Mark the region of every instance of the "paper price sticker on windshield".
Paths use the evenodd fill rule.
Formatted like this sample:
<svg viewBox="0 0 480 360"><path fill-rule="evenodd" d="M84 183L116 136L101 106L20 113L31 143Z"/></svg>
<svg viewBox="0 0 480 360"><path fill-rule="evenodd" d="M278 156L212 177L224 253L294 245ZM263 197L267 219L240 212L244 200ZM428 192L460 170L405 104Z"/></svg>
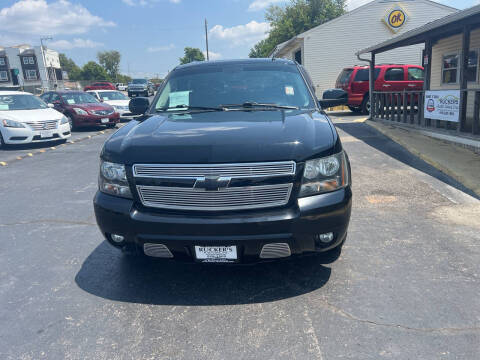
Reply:
<svg viewBox="0 0 480 360"><path fill-rule="evenodd" d="M285 91L286 95L288 95L293 96L294 94L294 88L291 86L285 86Z"/></svg>
<svg viewBox="0 0 480 360"><path fill-rule="evenodd" d="M9 105L7 104L0 104L0 110L9 110Z"/></svg>
<svg viewBox="0 0 480 360"><path fill-rule="evenodd" d="M67 99L67 103L70 104L75 104L75 100L73 99Z"/></svg>
<svg viewBox="0 0 480 360"><path fill-rule="evenodd" d="M190 91L181 91L179 92L173 92L169 94L169 107L176 107L180 105L189 106L189 101Z"/></svg>

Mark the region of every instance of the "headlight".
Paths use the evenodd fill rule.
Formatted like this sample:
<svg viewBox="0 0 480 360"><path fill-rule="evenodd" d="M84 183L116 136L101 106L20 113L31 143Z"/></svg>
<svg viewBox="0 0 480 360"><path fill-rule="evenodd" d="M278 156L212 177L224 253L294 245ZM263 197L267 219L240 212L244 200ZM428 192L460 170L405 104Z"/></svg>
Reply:
<svg viewBox="0 0 480 360"><path fill-rule="evenodd" d="M304 197L337 190L350 184L349 169L346 155L343 151L339 153L328 157L306 161L299 197Z"/></svg>
<svg viewBox="0 0 480 360"><path fill-rule="evenodd" d="M121 164L118 164L101 160L100 165L99 190L105 193L112 195L128 198L132 198L132 196L128 183L125 170L125 166Z"/></svg>
<svg viewBox="0 0 480 360"><path fill-rule="evenodd" d="M21 123L16 121L7 119L6 119L1 120L1 121L4 127L19 128L23 128L25 127L24 124Z"/></svg>
<svg viewBox="0 0 480 360"><path fill-rule="evenodd" d="M88 115L87 111L84 110L80 108L73 108L73 110L74 110L76 114L81 115Z"/></svg>
<svg viewBox="0 0 480 360"><path fill-rule="evenodd" d="M62 117L60 121L61 126L63 124L67 124L69 122L67 117L63 116Z"/></svg>

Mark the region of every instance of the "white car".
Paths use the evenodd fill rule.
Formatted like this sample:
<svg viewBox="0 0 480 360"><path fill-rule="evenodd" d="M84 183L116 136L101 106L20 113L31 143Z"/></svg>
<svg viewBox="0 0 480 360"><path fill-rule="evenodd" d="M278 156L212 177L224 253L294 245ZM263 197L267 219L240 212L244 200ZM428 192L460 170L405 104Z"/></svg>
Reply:
<svg viewBox="0 0 480 360"><path fill-rule="evenodd" d="M51 108L39 98L29 93L14 91L0 91L0 148L5 144L23 144L33 142L39 142L57 140L65 140L71 136L71 129L67 118L61 113Z"/></svg>
<svg viewBox="0 0 480 360"><path fill-rule="evenodd" d="M86 92L89 93L96 97L98 100L107 104L111 105L120 116L122 118L133 118L133 114L130 113L129 107L129 103L130 99L120 91L110 90L90 90Z"/></svg>

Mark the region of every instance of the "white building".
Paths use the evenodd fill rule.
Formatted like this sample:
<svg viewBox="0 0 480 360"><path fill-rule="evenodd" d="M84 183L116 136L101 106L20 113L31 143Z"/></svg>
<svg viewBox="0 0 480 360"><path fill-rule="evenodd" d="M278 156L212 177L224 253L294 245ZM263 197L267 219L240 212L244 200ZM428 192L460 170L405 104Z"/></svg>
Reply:
<svg viewBox="0 0 480 360"><path fill-rule="evenodd" d="M43 52L40 46L33 47L24 43L23 45L8 47L0 47L0 88L20 87L27 91L34 93L54 88L55 84L60 88L63 86L63 76L60 64L58 52L44 47Z"/></svg>
<svg viewBox="0 0 480 360"><path fill-rule="evenodd" d="M323 91L334 87L336 80L342 69L356 64L367 65L367 63L363 63L354 55L360 50L376 44L440 18L456 12L456 9L428 0L405 0L401 1L383 0L375 0L369 3L349 12L344 15L309 30L277 46L271 56L293 59L302 64L310 74L316 89L317 96L321 97ZM377 64L385 63L422 64L424 44L405 48L400 48L379 55L376 60Z"/></svg>

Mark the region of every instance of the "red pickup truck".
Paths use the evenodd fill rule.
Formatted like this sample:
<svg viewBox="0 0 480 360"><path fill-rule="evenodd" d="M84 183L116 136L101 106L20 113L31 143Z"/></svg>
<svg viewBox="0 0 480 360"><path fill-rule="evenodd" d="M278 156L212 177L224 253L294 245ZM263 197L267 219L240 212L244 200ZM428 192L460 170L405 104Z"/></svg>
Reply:
<svg viewBox="0 0 480 360"><path fill-rule="evenodd" d="M411 91L420 91L423 89L424 77L424 71L423 67L416 65L384 64L375 66L375 91L396 91L400 92L404 90ZM338 78L336 84L336 88L342 89L348 93L348 99L347 104L350 110L354 112L360 112L364 114L368 114L370 109L369 94L369 66L355 66L343 69Z"/></svg>

